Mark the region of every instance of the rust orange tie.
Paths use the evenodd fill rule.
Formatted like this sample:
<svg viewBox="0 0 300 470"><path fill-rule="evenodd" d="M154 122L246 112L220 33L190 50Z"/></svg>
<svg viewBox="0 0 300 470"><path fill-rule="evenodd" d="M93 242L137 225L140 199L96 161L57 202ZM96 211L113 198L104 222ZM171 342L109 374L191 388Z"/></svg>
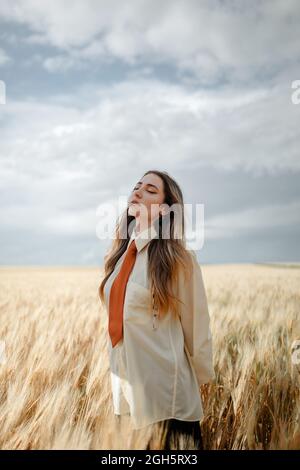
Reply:
<svg viewBox="0 0 300 470"><path fill-rule="evenodd" d="M109 304L109 333L113 348L123 337L123 310L127 281L135 263L137 249L135 240L133 240L128 248L120 270L112 284L110 293Z"/></svg>

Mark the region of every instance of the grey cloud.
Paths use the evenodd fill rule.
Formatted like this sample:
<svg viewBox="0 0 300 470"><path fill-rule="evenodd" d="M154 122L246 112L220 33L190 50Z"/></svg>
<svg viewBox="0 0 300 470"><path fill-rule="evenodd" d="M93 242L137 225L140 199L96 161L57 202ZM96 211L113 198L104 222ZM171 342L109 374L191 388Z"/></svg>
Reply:
<svg viewBox="0 0 300 470"><path fill-rule="evenodd" d="M95 234L97 219L95 212L98 205L129 194L135 181L150 168L166 170L178 179L189 203L205 202L207 235L203 249L198 254L200 261L215 262L299 259L298 241L299 235L299 117L300 107L291 103L291 82L298 78L300 53L298 43L299 9L294 1L253 2L241 5L236 2L133 1L126 5L121 2L72 1L72 15L66 2L15 2L15 7L3 0L0 6L3 28L0 35L5 54L14 60L1 66L2 79L7 83L7 105L1 106L0 193L1 240L2 244L1 263L100 264L109 240L100 241Z"/></svg>
<svg viewBox="0 0 300 470"><path fill-rule="evenodd" d="M259 77L262 81L266 75L275 75L280 72L281 64L290 64L299 59L298 36L298 27L300 16L297 0L284 1L277 0L261 2L256 1L240 6L235 2L203 1L193 0L188 2L151 0L142 3L138 0L132 1L128 4L118 1L105 2L92 0L64 2L54 0L48 3L29 0L25 2L15 0L13 8L8 0L1 0L0 17L7 21L25 25L32 31L32 42L46 43L70 55L69 66L76 67L76 61L100 59L106 61L114 57L130 64L137 64L142 57L149 63L174 62L179 71L190 72L197 78L198 83L211 85L221 80L239 82L248 82ZM48 58L53 62L50 68L59 66L58 59ZM70 15L70 4L72 4L72 14Z"/></svg>

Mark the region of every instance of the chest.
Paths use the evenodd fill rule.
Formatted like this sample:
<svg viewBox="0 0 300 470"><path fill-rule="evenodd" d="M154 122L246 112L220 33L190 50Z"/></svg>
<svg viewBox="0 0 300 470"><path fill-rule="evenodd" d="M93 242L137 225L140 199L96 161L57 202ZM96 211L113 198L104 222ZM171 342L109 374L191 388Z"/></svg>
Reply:
<svg viewBox="0 0 300 470"><path fill-rule="evenodd" d="M141 252L137 254L135 264L129 276L126 288L125 294L123 316L125 322L128 321L141 324L146 323L155 329L158 327L158 319L159 321L158 310L154 307L153 298L151 295L149 280L147 272L147 248ZM108 279L104 289L105 303L108 313L109 311L109 302L112 285L120 270L124 258L124 254L118 261L113 272Z"/></svg>

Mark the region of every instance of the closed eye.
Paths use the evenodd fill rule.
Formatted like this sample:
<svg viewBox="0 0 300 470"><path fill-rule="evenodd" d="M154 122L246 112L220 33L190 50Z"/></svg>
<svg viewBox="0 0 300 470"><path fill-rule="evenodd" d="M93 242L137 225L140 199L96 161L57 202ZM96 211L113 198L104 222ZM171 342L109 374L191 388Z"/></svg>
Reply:
<svg viewBox="0 0 300 470"><path fill-rule="evenodd" d="M156 194L156 192L148 190L146 191L152 194ZM135 190L139 188L135 187L134 190Z"/></svg>

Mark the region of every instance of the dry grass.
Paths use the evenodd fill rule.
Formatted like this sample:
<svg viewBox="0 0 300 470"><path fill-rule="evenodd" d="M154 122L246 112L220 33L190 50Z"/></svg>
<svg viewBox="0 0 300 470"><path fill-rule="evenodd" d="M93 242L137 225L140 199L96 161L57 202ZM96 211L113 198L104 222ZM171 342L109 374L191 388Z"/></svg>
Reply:
<svg viewBox="0 0 300 470"><path fill-rule="evenodd" d="M42 268L4 268L0 269L0 340L5 341L5 350L0 363L1 386L0 391L0 449L143 449L152 433L151 426L144 431L132 430L129 418L122 419L120 429L116 427L112 407L107 346L107 319L98 299L98 288L101 278L100 269ZM214 361L217 378L216 383L200 387L206 415L201 424L206 449L300 449L299 366L291 364L291 347L294 340L300 339L300 269L247 265L202 266L209 302L214 342Z"/></svg>

